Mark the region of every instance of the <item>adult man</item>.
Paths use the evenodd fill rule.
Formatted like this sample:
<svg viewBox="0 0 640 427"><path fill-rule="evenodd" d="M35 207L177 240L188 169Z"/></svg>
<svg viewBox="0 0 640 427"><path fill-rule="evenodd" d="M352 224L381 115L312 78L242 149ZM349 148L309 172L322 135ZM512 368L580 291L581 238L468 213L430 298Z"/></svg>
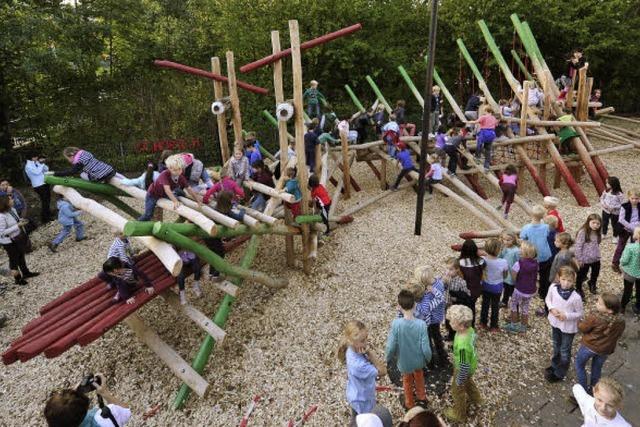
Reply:
<svg viewBox="0 0 640 427"><path fill-rule="evenodd" d="M49 185L44 182L45 174L49 169L45 163L46 159L44 157L37 155L33 155L31 160L27 160L25 167L25 172L29 179L34 190L39 196L41 203L41 219L42 223L46 223L52 220L52 214L50 208L51 189Z"/></svg>

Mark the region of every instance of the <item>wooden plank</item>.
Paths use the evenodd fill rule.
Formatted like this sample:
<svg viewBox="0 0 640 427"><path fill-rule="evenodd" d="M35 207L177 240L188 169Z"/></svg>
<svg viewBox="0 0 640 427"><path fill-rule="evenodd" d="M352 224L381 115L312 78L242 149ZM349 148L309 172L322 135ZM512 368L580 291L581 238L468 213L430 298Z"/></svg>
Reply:
<svg viewBox="0 0 640 427"><path fill-rule="evenodd" d="M175 291L169 289L161 294L162 298L166 301L171 308L190 319L200 328L206 332L219 343L225 338L226 334L224 330L223 330L199 310L189 304L182 305L178 296Z"/></svg>
<svg viewBox="0 0 640 427"><path fill-rule="evenodd" d="M226 114L221 114L216 116L219 141L222 163L226 163L230 159L226 122ZM215 100L218 100L224 97L223 83L217 80L213 80ZM221 67L219 57L211 57L211 68L213 73L220 75L221 73Z"/></svg>
<svg viewBox="0 0 640 427"><path fill-rule="evenodd" d="M214 286L220 290L234 297L236 297L237 296L238 288L239 287L227 280L225 280L221 282L216 282L215 281Z"/></svg>
<svg viewBox="0 0 640 427"><path fill-rule="evenodd" d="M230 98L232 110L232 122L234 133L234 150L243 150L243 144L244 140L242 132L242 123L240 105L237 88L237 84L234 61L234 55L232 51L227 51L226 55L228 82L228 90Z"/></svg>

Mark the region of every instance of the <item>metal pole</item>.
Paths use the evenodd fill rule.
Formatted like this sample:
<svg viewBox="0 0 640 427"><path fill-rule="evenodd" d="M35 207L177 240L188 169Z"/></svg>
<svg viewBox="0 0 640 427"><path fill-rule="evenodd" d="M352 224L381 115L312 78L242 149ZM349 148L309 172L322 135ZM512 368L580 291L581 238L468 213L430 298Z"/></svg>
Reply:
<svg viewBox="0 0 640 427"><path fill-rule="evenodd" d="M430 29L428 49L428 60L424 96L425 104L423 110L423 115L422 132L420 145L421 149L420 158L419 187L416 208L415 228L414 235L421 235L423 209L425 190L426 157L429 149L433 150L433 145L428 148L429 134L433 131L431 128L431 99L433 80L437 27L437 16L438 0L431 0L431 8ZM437 110L434 114L438 114Z"/></svg>

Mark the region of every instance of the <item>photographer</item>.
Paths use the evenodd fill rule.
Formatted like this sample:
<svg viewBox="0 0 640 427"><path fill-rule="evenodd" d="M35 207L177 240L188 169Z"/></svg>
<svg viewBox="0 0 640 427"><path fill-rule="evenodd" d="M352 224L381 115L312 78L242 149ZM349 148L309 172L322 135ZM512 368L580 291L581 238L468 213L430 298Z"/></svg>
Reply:
<svg viewBox="0 0 640 427"><path fill-rule="evenodd" d="M50 209L51 189L49 185L45 183L45 173L47 173L49 169L45 163L46 159L42 156L34 154L30 160L27 160L24 171L29 179L34 190L39 196L41 203L41 221L44 224L52 220L53 216Z"/></svg>
<svg viewBox="0 0 640 427"><path fill-rule="evenodd" d="M74 389L65 389L53 393L47 402L44 411L48 427L121 427L125 425L131 416L131 412L127 405L112 395L106 384L105 377L101 374L89 375ZM95 390L98 396L99 407L89 409L90 399L86 394ZM102 402L106 401L106 405Z"/></svg>

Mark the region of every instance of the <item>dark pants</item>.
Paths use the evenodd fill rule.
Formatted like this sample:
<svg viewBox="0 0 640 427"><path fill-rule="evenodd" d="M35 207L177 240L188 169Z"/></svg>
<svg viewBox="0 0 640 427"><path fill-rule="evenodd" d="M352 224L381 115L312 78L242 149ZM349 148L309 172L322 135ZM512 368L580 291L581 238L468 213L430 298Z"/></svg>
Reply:
<svg viewBox="0 0 640 427"><path fill-rule="evenodd" d="M428 327L428 331L432 352L436 353L440 362L446 361L447 357L446 352L444 346L444 342L441 333L440 328L440 324L430 324Z"/></svg>
<svg viewBox="0 0 640 427"><path fill-rule="evenodd" d="M542 300L544 301L547 295L550 284L549 277L553 258L550 258L549 260L539 263L539 284L538 293Z"/></svg>
<svg viewBox="0 0 640 427"><path fill-rule="evenodd" d="M509 300L513 294L514 290L514 286L505 283L504 285L502 297L502 302L506 305L508 305L509 301Z"/></svg>
<svg viewBox="0 0 640 427"><path fill-rule="evenodd" d="M459 155L456 147L451 145L445 145L443 149L446 154L448 155L449 159L447 168L451 174L456 174L458 159Z"/></svg>
<svg viewBox="0 0 640 427"><path fill-rule="evenodd" d="M481 312L480 321L482 325L487 325L489 317L489 310L491 310L490 321L490 328L496 328L500 325L498 324L499 318L499 310L500 294L490 293L483 290L482 295Z"/></svg>
<svg viewBox="0 0 640 427"><path fill-rule="evenodd" d="M625 274L623 295L621 300L622 310L624 311L627 305L630 301L632 297L633 291L634 286L635 290L636 299L635 306L636 310L640 310L640 278L636 278L633 282L631 277Z"/></svg>
<svg viewBox="0 0 640 427"><path fill-rule="evenodd" d="M6 252L9 258L9 268L12 270L19 270L23 275L28 273L29 270L26 264L25 255L24 251L19 248L15 243L11 242L11 243L2 245Z"/></svg>
<svg viewBox="0 0 640 427"><path fill-rule="evenodd" d="M506 183L502 183L500 186L503 194L502 203L505 207L504 214L508 214L515 197L517 189L517 186L512 184Z"/></svg>
<svg viewBox="0 0 640 427"><path fill-rule="evenodd" d="M595 293L596 285L600 270L601 264L600 260L596 262L582 265L577 274L576 284L576 288L579 294L583 295L582 286L588 275L589 269L591 269L591 276L589 280L589 287L592 292Z"/></svg>
<svg viewBox="0 0 640 427"><path fill-rule="evenodd" d="M203 239L205 246L210 250L219 256L224 259L225 255L224 246L222 240L219 238L211 237ZM219 272L212 266L210 264L209 271L210 275L218 276Z"/></svg>
<svg viewBox="0 0 640 427"><path fill-rule="evenodd" d="M418 172L416 168L408 168L406 169L402 169L397 178L393 186L395 188L397 188L403 178L411 172L414 171Z"/></svg>
<svg viewBox="0 0 640 427"><path fill-rule="evenodd" d="M50 185L46 184L33 188L38 195L40 199L41 203L41 219L42 223L46 223L52 220L52 214L50 209L51 191Z"/></svg>
<svg viewBox="0 0 640 427"><path fill-rule="evenodd" d="M626 246L627 242L633 235L626 230L624 230L619 233L618 238L618 242L614 254L612 261L612 265L619 266L621 257L623 251ZM630 240L633 242L633 239Z"/></svg>
<svg viewBox="0 0 640 427"><path fill-rule="evenodd" d="M606 235L608 231L609 221L611 221L612 231L614 237L617 237L619 233L617 231L618 215L614 214L610 214L602 210L602 235Z"/></svg>
<svg viewBox="0 0 640 427"><path fill-rule="evenodd" d="M575 334L563 333L559 328L552 327L553 355L551 361L551 365L555 376L562 379L565 377L570 365L571 359L571 353L572 345Z"/></svg>
<svg viewBox="0 0 640 427"><path fill-rule="evenodd" d="M200 280L201 274L201 267L198 257L185 263L183 260L183 267L177 278L178 286L181 291L185 289L185 279L188 272L192 272L194 276L194 280Z"/></svg>
<svg viewBox="0 0 640 427"><path fill-rule="evenodd" d="M477 299L480 297L471 297L471 302L469 307L472 311L472 327L475 327L476 313L476 307Z"/></svg>
<svg viewBox="0 0 640 427"><path fill-rule="evenodd" d="M431 178L429 178L427 182L427 187L429 194L433 194L433 186L434 184L438 184L442 182L442 180L438 180Z"/></svg>
<svg viewBox="0 0 640 427"><path fill-rule="evenodd" d="M331 204L325 206L321 206L320 204L316 202L316 205L318 208L323 222L326 227L326 229L325 233L327 234L330 232L329 217L329 211L331 207Z"/></svg>

